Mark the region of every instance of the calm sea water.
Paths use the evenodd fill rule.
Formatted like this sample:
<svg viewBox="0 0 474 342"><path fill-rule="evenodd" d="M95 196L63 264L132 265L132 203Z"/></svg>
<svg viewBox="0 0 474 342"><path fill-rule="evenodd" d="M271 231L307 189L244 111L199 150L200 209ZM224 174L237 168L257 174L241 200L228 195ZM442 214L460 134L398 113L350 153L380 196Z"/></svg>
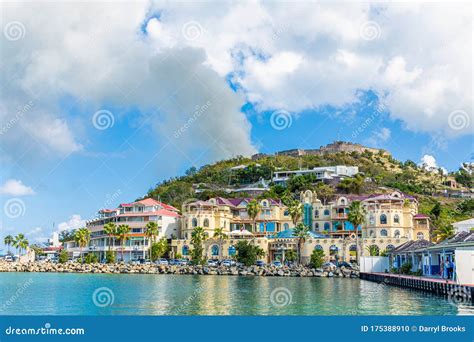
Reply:
<svg viewBox="0 0 474 342"><path fill-rule="evenodd" d="M421 292L396 288L357 279L252 277L167 275L119 275L95 274L16 273L0 273L0 315L7 315L388 315L439 315L474 314L474 306L463 304L453 303L447 299Z"/></svg>

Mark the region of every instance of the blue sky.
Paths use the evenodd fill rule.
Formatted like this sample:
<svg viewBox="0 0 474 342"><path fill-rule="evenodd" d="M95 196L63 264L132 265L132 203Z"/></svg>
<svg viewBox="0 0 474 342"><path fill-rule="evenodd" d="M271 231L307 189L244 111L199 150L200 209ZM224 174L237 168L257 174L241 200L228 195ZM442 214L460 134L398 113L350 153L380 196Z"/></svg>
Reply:
<svg viewBox="0 0 474 342"><path fill-rule="evenodd" d="M40 12L32 6L6 6L2 40L2 90L0 111L2 126L0 153L0 204L3 209L0 236L24 232L31 241L44 240L55 230L79 226L99 209L134 200L163 179L183 174L186 169L239 154L268 153L291 148L316 148L336 140L350 141L389 150L399 160L410 159L418 163L426 154L439 165L451 171L457 169L461 162L472 161L474 148L472 129L472 50L464 47L472 45L472 24L465 6L429 5L413 6L402 7L365 3L342 6L299 4L289 8L256 2L245 4L193 4L192 8L162 3L117 6L106 16L109 4L43 6ZM65 12L74 14L67 23L58 19ZM441 32L436 23L441 16L446 24Z"/></svg>

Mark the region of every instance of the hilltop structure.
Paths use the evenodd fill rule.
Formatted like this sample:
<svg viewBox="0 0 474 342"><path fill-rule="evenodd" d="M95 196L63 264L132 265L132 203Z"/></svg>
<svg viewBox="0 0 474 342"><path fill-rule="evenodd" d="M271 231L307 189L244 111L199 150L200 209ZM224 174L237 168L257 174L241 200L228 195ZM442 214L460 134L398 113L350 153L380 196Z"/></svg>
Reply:
<svg viewBox="0 0 474 342"><path fill-rule="evenodd" d="M380 153L386 156L391 156L390 152L381 149L366 147L360 144L348 142L340 141L334 141L334 142L325 146L322 146L318 149L293 149L281 151L275 153L276 156L289 156L296 157L308 155L323 155L332 153L347 152L345 153L358 152L356 153L370 152L376 154ZM257 160L266 156L267 154L259 153L252 156L252 160Z"/></svg>

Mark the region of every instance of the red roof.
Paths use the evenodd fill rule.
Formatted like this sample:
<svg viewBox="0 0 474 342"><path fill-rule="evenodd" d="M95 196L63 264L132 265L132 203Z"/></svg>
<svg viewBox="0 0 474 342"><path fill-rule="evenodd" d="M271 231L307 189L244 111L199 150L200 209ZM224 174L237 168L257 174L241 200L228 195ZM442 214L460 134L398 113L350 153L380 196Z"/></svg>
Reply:
<svg viewBox="0 0 474 342"><path fill-rule="evenodd" d="M178 212L178 209L172 206L156 200L151 198L147 198L142 200L131 203L123 203L119 205L122 207L129 207L133 206L137 204L140 204L144 206L160 206L165 209L170 211L174 211Z"/></svg>
<svg viewBox="0 0 474 342"><path fill-rule="evenodd" d="M176 212L164 209L160 209L155 211L141 212L125 213L117 215L117 217L140 216L165 216L176 217L180 217L180 215Z"/></svg>
<svg viewBox="0 0 474 342"><path fill-rule="evenodd" d="M414 215L414 218L417 219L425 218L429 218L429 216L422 214L418 214Z"/></svg>

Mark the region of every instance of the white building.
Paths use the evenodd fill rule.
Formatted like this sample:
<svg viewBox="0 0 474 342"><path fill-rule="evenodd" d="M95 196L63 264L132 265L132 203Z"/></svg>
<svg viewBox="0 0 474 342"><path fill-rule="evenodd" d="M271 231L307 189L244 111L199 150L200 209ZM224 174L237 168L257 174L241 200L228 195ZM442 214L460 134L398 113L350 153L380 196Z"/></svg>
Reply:
<svg viewBox="0 0 474 342"><path fill-rule="evenodd" d="M474 218L471 218L466 220L457 222L452 224L454 227L456 231L456 233L463 232L470 232L472 228L473 230L474 228Z"/></svg>
<svg viewBox="0 0 474 342"><path fill-rule="evenodd" d="M273 181L274 183L279 184L286 183L292 176L312 174L318 178L316 179L321 181L347 177L351 177L359 173L358 166L352 166L338 165L340 166L317 167L310 169L300 170L278 171L274 172Z"/></svg>

